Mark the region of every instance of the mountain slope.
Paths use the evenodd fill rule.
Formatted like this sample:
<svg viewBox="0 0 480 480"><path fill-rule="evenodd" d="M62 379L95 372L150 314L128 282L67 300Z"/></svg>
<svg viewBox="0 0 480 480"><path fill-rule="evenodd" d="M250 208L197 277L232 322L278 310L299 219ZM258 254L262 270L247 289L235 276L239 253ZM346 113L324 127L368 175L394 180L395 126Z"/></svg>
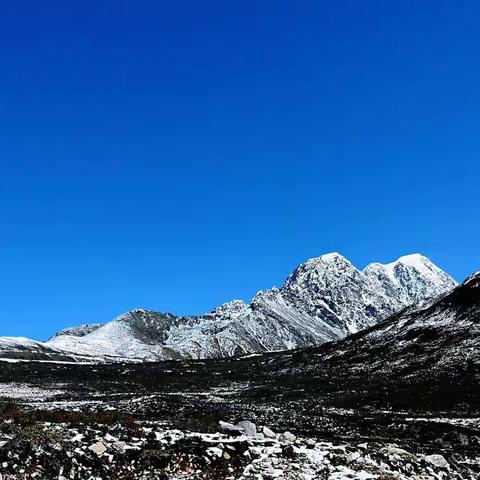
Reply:
<svg viewBox="0 0 480 480"><path fill-rule="evenodd" d="M259 292L249 304L238 300L224 304L208 314L194 317L182 317L143 310L133 310L102 326L60 332L47 342L49 346L65 351L88 355L102 355L153 360L164 359L224 357L249 353L289 349L320 344L339 339L375 324L412 303L440 294L454 287L455 281L425 257L417 254L405 256L388 265L371 264L362 271L336 252L309 260L295 269L282 287Z"/></svg>
<svg viewBox="0 0 480 480"><path fill-rule="evenodd" d="M451 291L432 301L405 309L377 325L337 342L278 356L265 367L265 375L272 378L272 384L289 390L289 397L304 391L317 396L327 398L329 403L336 406L355 407L370 405L381 407L438 410L480 411L480 271ZM292 373L295 377L295 386L292 390Z"/></svg>
<svg viewBox="0 0 480 480"><path fill-rule="evenodd" d="M59 336L66 336L81 337L93 332L104 325L102 324L85 324L80 326L70 327L66 328L54 334L52 338Z"/></svg>
<svg viewBox="0 0 480 480"><path fill-rule="evenodd" d="M45 343L39 342L22 337L0 337L0 360L7 360L16 361L25 360L48 361L85 362L83 361L100 361L103 359L95 356L90 358L83 355L57 349Z"/></svg>

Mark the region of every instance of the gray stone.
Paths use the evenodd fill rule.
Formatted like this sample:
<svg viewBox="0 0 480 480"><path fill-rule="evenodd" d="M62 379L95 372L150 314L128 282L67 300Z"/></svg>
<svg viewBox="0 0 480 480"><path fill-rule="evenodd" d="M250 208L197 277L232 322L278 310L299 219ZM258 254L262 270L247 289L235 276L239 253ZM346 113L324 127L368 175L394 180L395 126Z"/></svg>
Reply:
<svg viewBox="0 0 480 480"><path fill-rule="evenodd" d="M263 426L262 431L263 435L267 438L276 438L276 435L272 430L265 426Z"/></svg>
<svg viewBox="0 0 480 480"><path fill-rule="evenodd" d="M392 446L388 446L381 449L380 448L380 453L383 453L393 457L397 456L402 459L411 461L415 461L416 459L415 455L414 455L407 451L403 449L396 447Z"/></svg>
<svg viewBox="0 0 480 480"><path fill-rule="evenodd" d="M92 451L94 453L99 456L106 452L107 449L105 445L101 442L96 442L88 447L88 449Z"/></svg>
<svg viewBox="0 0 480 480"><path fill-rule="evenodd" d="M293 434L290 432L286 431L286 432L282 434L281 439L282 437L282 440L292 443L293 443L296 441L297 437Z"/></svg>
<svg viewBox="0 0 480 480"><path fill-rule="evenodd" d="M428 455L424 457L425 462L435 467L440 468L448 469L449 465L445 458L442 455L438 454L431 454L433 455Z"/></svg>
<svg viewBox="0 0 480 480"><path fill-rule="evenodd" d="M126 443L122 441L118 441L113 444L113 448L120 453L125 453L125 451Z"/></svg>
<svg viewBox="0 0 480 480"><path fill-rule="evenodd" d="M361 455L358 451L357 452L353 452L349 454L348 454L346 459L348 463L350 463L356 461Z"/></svg>
<svg viewBox="0 0 480 480"><path fill-rule="evenodd" d="M219 421L219 430L224 432L237 431L238 433L239 428L232 424L232 423L221 421Z"/></svg>
<svg viewBox="0 0 480 480"><path fill-rule="evenodd" d="M237 423L236 427L243 431L247 436L255 437L257 433L256 425L254 423L247 420L244 420Z"/></svg>

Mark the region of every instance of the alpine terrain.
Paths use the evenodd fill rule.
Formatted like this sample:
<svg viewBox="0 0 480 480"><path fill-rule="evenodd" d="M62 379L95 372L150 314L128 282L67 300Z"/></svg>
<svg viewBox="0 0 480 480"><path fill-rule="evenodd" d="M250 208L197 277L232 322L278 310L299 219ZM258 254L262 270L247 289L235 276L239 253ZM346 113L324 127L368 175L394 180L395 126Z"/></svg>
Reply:
<svg viewBox="0 0 480 480"><path fill-rule="evenodd" d="M50 348L51 358L62 356L87 356L149 360L228 357L250 353L283 350L318 345L339 339L373 325L408 306L443 293L457 285L452 278L428 259L418 254L404 256L389 264L372 263L362 270L357 269L350 261L336 252L311 259L297 267L281 287L258 292L250 303L237 300L224 304L206 315L181 317L172 314L141 310L132 310L103 325L99 324L68 328L56 334L42 346L44 355ZM20 342L18 350L12 349L12 338L8 344L0 339L0 356L26 355L24 344Z"/></svg>
<svg viewBox="0 0 480 480"><path fill-rule="evenodd" d="M475 480L480 478L480 272L457 287L398 311L383 321L337 341L315 347L226 358L153 362L120 362L104 363L4 361L0 373L0 394L8 398L0 408L5 422L0 424L0 470L5 479L32 478L202 479L257 480L275 479L294 480ZM302 264L287 281L282 291L313 277L324 286L323 272L331 266L353 268L337 256ZM389 279L394 289L397 279L411 276L410 257L398 266L371 266L366 270ZM351 273L358 282L371 275ZM344 298L352 291L343 284ZM353 316L343 318L350 327ZM406 290L396 290L400 299Z"/></svg>

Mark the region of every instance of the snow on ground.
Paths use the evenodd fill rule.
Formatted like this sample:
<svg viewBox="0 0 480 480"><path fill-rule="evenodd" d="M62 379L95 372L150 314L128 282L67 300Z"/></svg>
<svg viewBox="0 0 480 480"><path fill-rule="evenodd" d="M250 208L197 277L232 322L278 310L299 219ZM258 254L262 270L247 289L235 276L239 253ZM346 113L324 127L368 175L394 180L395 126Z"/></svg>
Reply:
<svg viewBox="0 0 480 480"><path fill-rule="evenodd" d="M35 386L27 384L11 383L0 383L0 397L5 397L19 400L30 401L43 401L52 398L56 396L65 394L65 390L55 389L45 389Z"/></svg>

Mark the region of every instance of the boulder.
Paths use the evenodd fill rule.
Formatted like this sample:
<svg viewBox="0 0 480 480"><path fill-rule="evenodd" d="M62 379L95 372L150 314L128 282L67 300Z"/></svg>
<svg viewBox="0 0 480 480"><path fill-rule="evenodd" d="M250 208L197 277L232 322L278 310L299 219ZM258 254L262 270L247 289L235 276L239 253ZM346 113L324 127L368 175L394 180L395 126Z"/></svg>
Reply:
<svg viewBox="0 0 480 480"><path fill-rule="evenodd" d="M288 442L293 443L295 442L297 438L295 435L288 431L287 431L282 434L281 439Z"/></svg>
<svg viewBox="0 0 480 480"><path fill-rule="evenodd" d="M416 460L416 456L412 454L404 449L392 446L388 446L381 449L380 448L380 453L386 454L386 455L395 457L396 456L405 460L412 461L412 462Z"/></svg>
<svg viewBox="0 0 480 480"><path fill-rule="evenodd" d="M357 452L353 452L349 454L348 454L346 459L348 463L350 463L356 461L361 456L360 452L356 451Z"/></svg>
<svg viewBox="0 0 480 480"><path fill-rule="evenodd" d="M270 438L275 439L276 437L276 435L272 430L265 426L263 426L262 431L263 435L267 438Z"/></svg>
<svg viewBox="0 0 480 480"><path fill-rule="evenodd" d="M238 427L231 423L222 421L219 421L219 430L220 432L229 433L239 433L240 429Z"/></svg>
<svg viewBox="0 0 480 480"><path fill-rule="evenodd" d="M442 455L438 454L431 454L433 455L428 455L424 457L425 462L437 468L449 469L449 465L445 458Z"/></svg>
<svg viewBox="0 0 480 480"><path fill-rule="evenodd" d="M105 445L101 442L96 442L88 447L88 449L97 455L100 456L104 453L105 453L107 449Z"/></svg>
<svg viewBox="0 0 480 480"><path fill-rule="evenodd" d="M236 427L240 429L244 434L248 436L255 437L257 433L256 425L254 423L247 420L244 420L237 423Z"/></svg>

